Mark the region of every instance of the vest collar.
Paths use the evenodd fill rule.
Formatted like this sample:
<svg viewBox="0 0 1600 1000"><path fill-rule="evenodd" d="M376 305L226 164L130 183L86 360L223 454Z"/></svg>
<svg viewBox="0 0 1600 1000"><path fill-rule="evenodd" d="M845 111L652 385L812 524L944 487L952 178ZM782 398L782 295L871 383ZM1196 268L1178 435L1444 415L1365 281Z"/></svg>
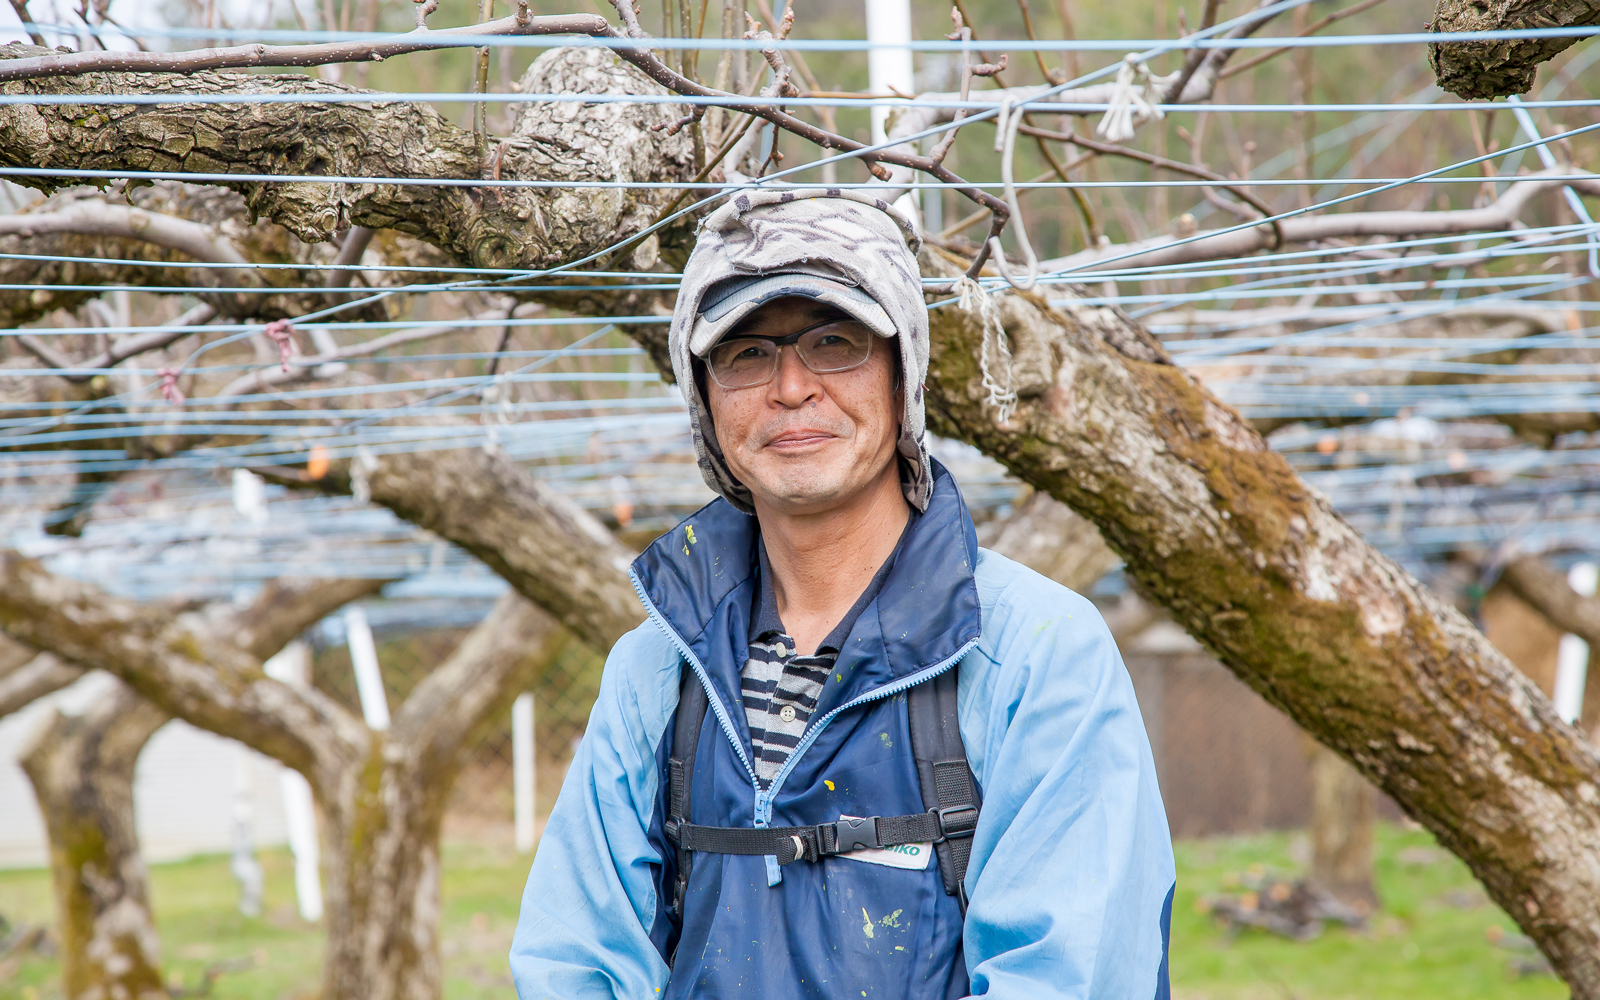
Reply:
<svg viewBox="0 0 1600 1000"><path fill-rule="evenodd" d="M947 659L981 633L980 610L974 572L978 552L974 526L954 479L941 464L933 462L934 487L927 511L913 523L877 598L864 609L849 634L818 707L820 713ZM757 583L757 520L718 498L651 544L633 564L633 575L660 620L700 662L748 743L738 677L746 658L750 614Z"/></svg>

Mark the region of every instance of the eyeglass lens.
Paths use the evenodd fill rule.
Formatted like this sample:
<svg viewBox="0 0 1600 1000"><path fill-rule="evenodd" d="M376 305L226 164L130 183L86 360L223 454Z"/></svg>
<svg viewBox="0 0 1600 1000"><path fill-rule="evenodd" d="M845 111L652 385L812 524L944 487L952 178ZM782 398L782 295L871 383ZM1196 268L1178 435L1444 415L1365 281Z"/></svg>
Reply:
<svg viewBox="0 0 1600 1000"><path fill-rule="evenodd" d="M804 331L794 345L801 360L812 372L820 374L839 372L860 366L870 354L872 331L864 325L850 321L839 321ZM772 339L736 338L717 344L708 357L710 373L723 388L744 388L763 384L771 379L776 371L781 346Z"/></svg>

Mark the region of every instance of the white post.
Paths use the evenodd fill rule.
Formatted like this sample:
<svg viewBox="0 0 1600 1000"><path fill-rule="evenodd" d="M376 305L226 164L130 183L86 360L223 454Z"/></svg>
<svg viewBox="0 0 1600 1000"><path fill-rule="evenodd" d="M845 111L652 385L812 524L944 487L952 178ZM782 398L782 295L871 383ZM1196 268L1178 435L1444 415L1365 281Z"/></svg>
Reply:
<svg viewBox="0 0 1600 1000"><path fill-rule="evenodd" d="M313 800L309 784L301 774L289 768L283 768L280 778L289 843L295 862L295 884L299 911L302 918L313 923L323 916L323 902L320 884L320 858ZM299 640L290 643L262 666L267 675L292 686L305 687L309 684L309 648Z"/></svg>
<svg viewBox="0 0 1600 1000"><path fill-rule="evenodd" d="M892 46L908 45L912 38L910 0L865 0L867 40L873 45L868 54L869 89L875 96L896 92L909 96L914 92L913 62L911 49ZM871 137L874 144L887 141L886 120L890 108L874 106L871 110Z"/></svg>
<svg viewBox="0 0 1600 1000"><path fill-rule="evenodd" d="M1560 638L1553 701L1557 712L1566 722L1575 723L1581 718L1590 649L1585 641L1573 634L1565 634ZM1594 596L1600 574L1600 565L1590 562L1579 562L1572 567L1568 575L1568 582L1574 591L1584 596Z"/></svg>
<svg viewBox="0 0 1600 1000"><path fill-rule="evenodd" d="M233 813L233 851L230 868L240 886L239 911L244 916L255 917L260 915L263 884L263 872L254 852L253 812L254 768L251 753L244 745L235 743L234 747L235 755L235 783Z"/></svg>
<svg viewBox="0 0 1600 1000"><path fill-rule="evenodd" d="M533 695L525 692L516 698L512 710L514 821L515 848L520 853L532 852L534 846L535 830L536 779L535 770L535 720Z"/></svg>
<svg viewBox="0 0 1600 1000"><path fill-rule="evenodd" d="M386 730L390 724L390 715L371 629L363 611L358 607L351 606L344 613L348 645L363 715L368 726L375 731Z"/></svg>
<svg viewBox="0 0 1600 1000"><path fill-rule="evenodd" d="M909 44L912 39L911 0L865 0L867 40L873 45L868 54L869 90L876 96L895 92L909 96L915 93L913 58ZM890 107L874 107L870 110L872 144L878 144L887 141L886 122ZM896 207L908 212L920 227L918 207L920 201L913 192L897 200Z"/></svg>

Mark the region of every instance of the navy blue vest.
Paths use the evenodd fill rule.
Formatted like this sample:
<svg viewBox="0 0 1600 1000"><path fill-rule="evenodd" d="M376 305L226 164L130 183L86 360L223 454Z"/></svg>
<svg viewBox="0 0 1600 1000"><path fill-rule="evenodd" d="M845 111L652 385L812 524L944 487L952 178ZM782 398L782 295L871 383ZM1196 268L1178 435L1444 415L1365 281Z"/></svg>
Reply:
<svg viewBox="0 0 1600 1000"><path fill-rule="evenodd" d="M739 689L756 583L756 521L723 501L714 501L652 545L634 564L651 619L669 635L707 691L710 707L698 737L689 818L696 824L745 827L815 824L850 816L914 814L925 809L910 740L905 691L953 666L980 637L980 606L974 576L978 547L972 522L952 477L935 462L935 486L928 510L912 527L877 599L865 608L851 631L803 740L766 793L758 791L750 765L750 737ZM937 861L923 870L905 870L835 856L782 867L761 857L696 854L681 922L670 911L676 868L674 845L666 838L667 764L675 734L670 724L656 752L662 780L649 835L664 861L654 873L657 905L651 938L673 965L667 998L808 998L859 997L929 1000L963 997L968 993L959 903L945 892Z"/></svg>

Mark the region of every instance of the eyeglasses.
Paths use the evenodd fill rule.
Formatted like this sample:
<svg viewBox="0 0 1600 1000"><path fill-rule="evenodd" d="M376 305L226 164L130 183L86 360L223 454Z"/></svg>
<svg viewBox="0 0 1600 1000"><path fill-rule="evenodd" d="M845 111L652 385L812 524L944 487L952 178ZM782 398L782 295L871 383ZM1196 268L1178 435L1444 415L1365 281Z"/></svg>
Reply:
<svg viewBox="0 0 1600 1000"><path fill-rule="evenodd" d="M776 373L782 346L793 345L801 361L814 374L829 374L850 370L863 364L870 356L873 332L862 323L847 319L830 319L783 337L739 336L716 343L707 357L707 367L712 378L725 389L738 389L758 386L769 382Z"/></svg>

